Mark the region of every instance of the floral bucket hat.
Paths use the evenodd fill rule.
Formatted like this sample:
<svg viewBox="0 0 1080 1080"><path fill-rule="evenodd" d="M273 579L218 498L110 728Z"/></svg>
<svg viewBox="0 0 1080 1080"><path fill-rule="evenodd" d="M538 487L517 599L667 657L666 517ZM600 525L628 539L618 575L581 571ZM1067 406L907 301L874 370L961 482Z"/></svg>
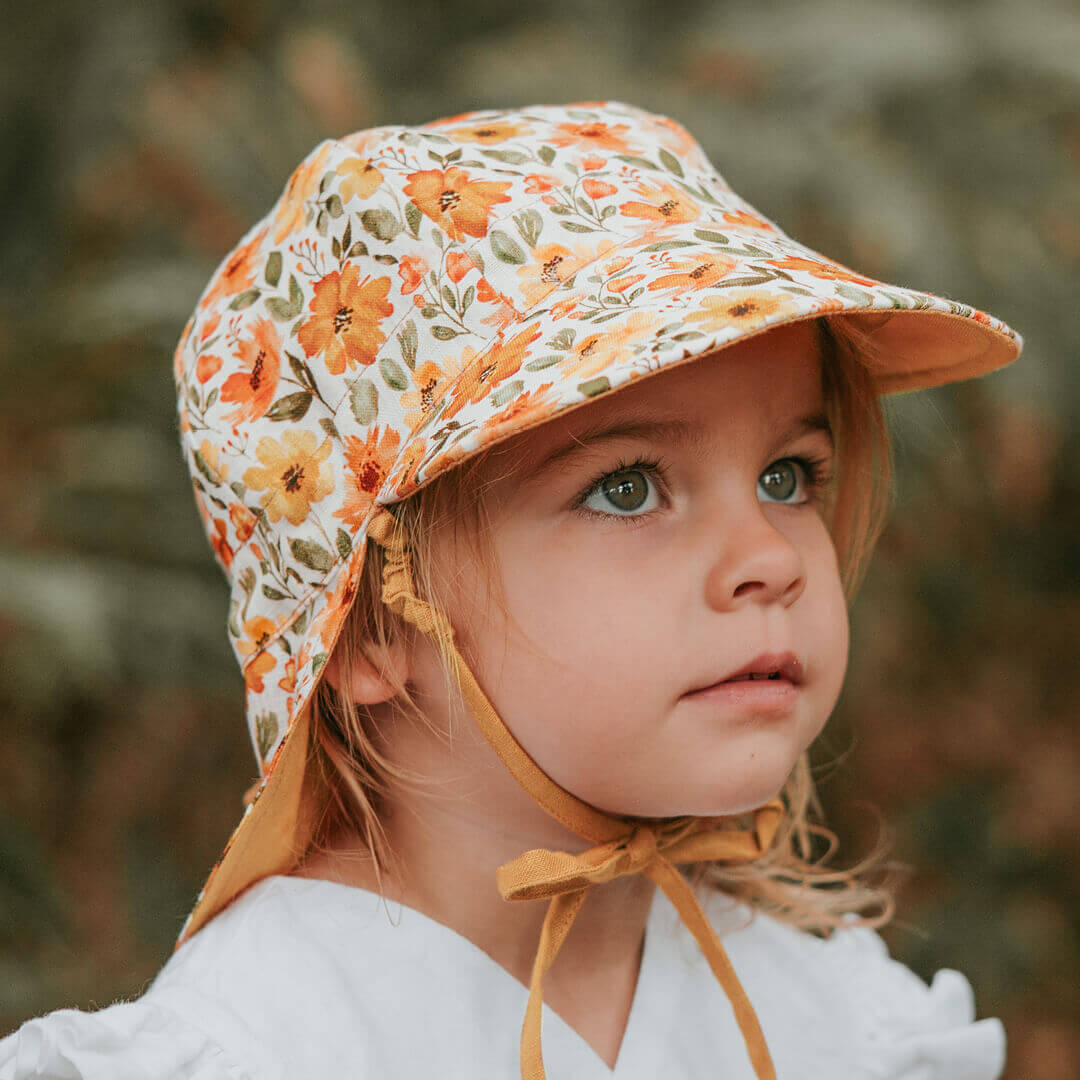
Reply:
<svg viewBox="0 0 1080 1080"><path fill-rule="evenodd" d="M201 298L174 354L182 440L203 522L232 588L228 630L246 686L246 715L261 774L260 785L183 928L181 943L259 878L290 870L307 846L317 808L306 777L309 701L350 607L369 540L387 548L385 602L448 645L465 698L492 745L537 802L599 846L565 866L549 852L500 870L499 886L508 898L553 897L534 977L521 1054L526 1075L539 1076L539 985L588 886L625 872L648 872L676 903L733 1003L758 1077L773 1075L755 1018L720 948L680 887L671 863L707 858L753 858L771 842L779 806L760 809L753 833L718 836L685 821L674 831L635 830L579 802L548 779L515 742L452 647L453 628L411 594L408 552L394 545L390 506L482 450L603 394L773 327L823 315L842 315L871 332L882 359L874 379L881 393L928 387L993 371L1018 356L1021 338L1002 322L967 305L863 276L793 240L733 192L683 126L626 104L610 102L476 112L416 127L385 126L321 143L295 170L278 202L221 264Z"/></svg>

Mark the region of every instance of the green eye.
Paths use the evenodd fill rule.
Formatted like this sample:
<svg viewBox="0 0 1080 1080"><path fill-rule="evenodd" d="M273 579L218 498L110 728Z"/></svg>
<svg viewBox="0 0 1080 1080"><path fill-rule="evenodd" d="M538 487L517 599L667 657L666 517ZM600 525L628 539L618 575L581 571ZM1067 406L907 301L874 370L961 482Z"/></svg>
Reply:
<svg viewBox="0 0 1080 1080"><path fill-rule="evenodd" d="M631 512L640 509L644 504L648 496L648 485L645 477L640 471L628 470L612 474L600 486L606 499L620 511Z"/></svg>
<svg viewBox="0 0 1080 1080"><path fill-rule="evenodd" d="M783 459L772 464L761 474L758 481L759 490L768 500L780 502L791 502L800 489L800 471L797 463L790 459Z"/></svg>

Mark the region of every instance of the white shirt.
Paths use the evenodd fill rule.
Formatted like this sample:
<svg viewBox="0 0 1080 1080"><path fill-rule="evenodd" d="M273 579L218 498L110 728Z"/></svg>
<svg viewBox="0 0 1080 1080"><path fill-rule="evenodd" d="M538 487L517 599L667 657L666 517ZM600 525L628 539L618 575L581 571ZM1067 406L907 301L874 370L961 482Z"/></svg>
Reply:
<svg viewBox="0 0 1080 1080"><path fill-rule="evenodd" d="M513 1080L520 1075L519 1042L528 989L469 940L412 909L388 903L370 892L322 880L270 877L257 884L176 952L141 998L93 1013L65 1009L31 1021L0 1042L0 1080L314 1080L325 1077L383 1080ZM715 894L706 906L759 1019L781 1080L997 1080L1004 1065L1004 1032L999 1020L975 1021L971 987L959 972L940 970L930 986L891 958L878 934L858 927L839 930L826 942ZM643 1080L715 1077L725 1080L752 1080L753 1073L726 997L666 897L658 889L649 915L639 979L618 1060L613 1072L575 1031L545 1005L542 1048L550 1080Z"/></svg>

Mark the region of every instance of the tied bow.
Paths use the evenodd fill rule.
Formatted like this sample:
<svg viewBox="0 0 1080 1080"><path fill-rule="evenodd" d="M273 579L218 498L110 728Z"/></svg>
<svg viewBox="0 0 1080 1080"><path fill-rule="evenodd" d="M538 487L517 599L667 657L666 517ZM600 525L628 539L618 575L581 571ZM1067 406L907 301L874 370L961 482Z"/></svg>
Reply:
<svg viewBox="0 0 1080 1080"><path fill-rule="evenodd" d="M590 888L622 876L643 873L664 891L701 949L730 1002L758 1080L775 1080L775 1072L759 1023L723 947L686 880L675 868L675 864L713 860L731 862L749 862L769 849L783 813L783 803L778 798L756 810L753 831L737 831L720 825L716 820L691 818L656 825L640 824L624 838L600 844L578 854L542 849L531 850L499 868L497 877L500 894L509 901L551 898L541 931L539 947L533 965L527 1009L521 1037L522 1076L528 1080L542 1080L545 1076L541 1049L542 979L555 959Z"/></svg>
<svg viewBox="0 0 1080 1080"><path fill-rule="evenodd" d="M557 955L590 888L623 876L642 872L664 891L697 942L730 1002L758 1080L776 1080L773 1064L755 1013L720 942L689 885L674 864L708 861L748 862L762 855L770 846L784 811L779 798L757 809L753 831L739 831L721 824L722 819L684 818L661 822L634 822L612 816L586 804L557 785L522 748L492 706L456 647L450 620L414 593L409 551L393 514L379 506L367 524L367 537L384 548L383 600L389 608L438 644L481 731L514 778L540 807L572 831L596 843L580 855L535 848L499 868L497 878L500 893L509 901L550 898L531 975L528 1003L521 1038L522 1080L545 1080L541 1049L542 980Z"/></svg>

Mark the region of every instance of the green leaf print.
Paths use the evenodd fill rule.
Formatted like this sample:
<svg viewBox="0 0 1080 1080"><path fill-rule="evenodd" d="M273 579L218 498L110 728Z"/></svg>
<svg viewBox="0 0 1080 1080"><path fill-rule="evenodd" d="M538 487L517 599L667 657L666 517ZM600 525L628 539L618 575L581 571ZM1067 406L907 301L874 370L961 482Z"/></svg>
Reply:
<svg viewBox="0 0 1080 1080"><path fill-rule="evenodd" d="M388 386L397 391L403 391L407 389L409 384L408 378L400 366L395 361L388 357L383 357L379 363L380 372Z"/></svg>
<svg viewBox="0 0 1080 1080"><path fill-rule="evenodd" d="M492 250L500 261L514 265L523 265L527 260L527 256L518 243L507 234L494 228L488 233Z"/></svg>
<svg viewBox="0 0 1080 1080"><path fill-rule="evenodd" d="M265 760L269 755L278 738L279 732L279 723L276 713L272 712L257 714L255 722L258 748L261 758Z"/></svg>
<svg viewBox="0 0 1080 1080"><path fill-rule="evenodd" d="M266 418L275 421L297 421L303 418L312 403L313 395L307 391L300 391L278 399L266 412Z"/></svg>
<svg viewBox="0 0 1080 1080"><path fill-rule="evenodd" d="M272 287L276 287L280 278L282 266L282 256L280 251L275 250L268 256L265 268L264 275L267 284Z"/></svg>
<svg viewBox="0 0 1080 1080"><path fill-rule="evenodd" d="M556 151L549 145L542 145L537 152L537 155L544 164L550 166L556 157Z"/></svg>
<svg viewBox="0 0 1080 1080"><path fill-rule="evenodd" d="M566 359L564 356L557 354L551 354L532 361L524 365L525 370L532 371L542 370Z"/></svg>
<svg viewBox="0 0 1080 1080"><path fill-rule="evenodd" d="M245 291L239 294L233 299L229 305L229 310L238 311L244 310L252 305L258 298L260 294L260 289L254 288Z"/></svg>
<svg viewBox="0 0 1080 1080"><path fill-rule="evenodd" d="M350 405L352 413L358 424L365 426L373 422L378 414L378 392L373 382L367 378L359 378L350 391Z"/></svg>
<svg viewBox="0 0 1080 1080"><path fill-rule="evenodd" d="M610 385L609 380L605 375L579 384L577 388L579 392L588 397L594 396L610 389Z"/></svg>
<svg viewBox="0 0 1080 1080"><path fill-rule="evenodd" d="M397 336L401 348L402 358L408 368L414 369L418 343L418 336L415 324L410 318ZM469 303L465 303L466 308Z"/></svg>
<svg viewBox="0 0 1080 1080"><path fill-rule="evenodd" d="M342 559L346 559L350 554L352 550L352 543L350 535L347 531L339 527L336 536L336 546L339 554Z"/></svg>
<svg viewBox="0 0 1080 1080"><path fill-rule="evenodd" d="M361 215L361 222L365 230L377 238L387 242L395 238L402 230L402 224L391 211L385 208L365 210Z"/></svg>
<svg viewBox="0 0 1080 1080"><path fill-rule="evenodd" d="M523 379L515 379L491 394L491 402L496 407L501 407L516 398L522 391L524 387Z"/></svg>
<svg viewBox="0 0 1080 1080"><path fill-rule="evenodd" d="M335 560L331 553L315 541L299 538L294 538L289 540L290 549L295 559L303 565L317 572L326 573L333 567Z"/></svg>
<svg viewBox="0 0 1080 1080"><path fill-rule="evenodd" d="M417 205L412 200L405 204L404 212L406 221L409 230L414 236L418 235L419 230L422 219L422 213Z"/></svg>
<svg viewBox="0 0 1080 1080"><path fill-rule="evenodd" d="M265 583L262 586L262 592L265 597L273 601L277 601L286 599L286 595L278 590Z"/></svg>
<svg viewBox="0 0 1080 1080"><path fill-rule="evenodd" d="M685 175L683 169L677 158L666 149L659 150L659 157L661 162L668 171L681 178Z"/></svg>

